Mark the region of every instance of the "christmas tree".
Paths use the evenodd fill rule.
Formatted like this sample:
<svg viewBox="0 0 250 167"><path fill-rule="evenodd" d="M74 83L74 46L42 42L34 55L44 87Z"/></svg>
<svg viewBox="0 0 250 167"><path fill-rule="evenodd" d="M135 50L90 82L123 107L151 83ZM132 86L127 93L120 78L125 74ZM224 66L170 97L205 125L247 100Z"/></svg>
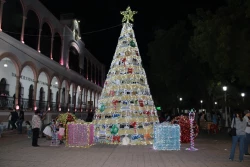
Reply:
<svg viewBox="0 0 250 167"><path fill-rule="evenodd" d="M147 81L146 74L141 62L142 62L132 26L134 26L128 21L133 21L133 15L138 12L132 11L129 6L126 11L120 12L123 16L123 26L112 62L98 103L98 109L95 114L94 118L94 122L96 126L95 132L96 140L100 142L111 144L121 144L125 145L129 144L133 145L142 144L152 144L153 132L153 125L159 122L157 114Z"/></svg>

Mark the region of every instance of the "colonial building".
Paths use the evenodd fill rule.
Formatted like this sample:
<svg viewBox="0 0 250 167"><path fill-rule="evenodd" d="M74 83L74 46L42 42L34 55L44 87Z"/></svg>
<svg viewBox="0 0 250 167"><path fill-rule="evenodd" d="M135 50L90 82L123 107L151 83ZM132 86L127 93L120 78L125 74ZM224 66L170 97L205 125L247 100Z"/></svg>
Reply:
<svg viewBox="0 0 250 167"><path fill-rule="evenodd" d="M94 111L97 106L97 99L99 98L105 78L104 77L105 72L104 65L99 62L85 47L79 28L80 21L76 20L73 15L61 15L60 21L37 0L0 0L0 111L0 121L3 121L3 115L7 115L8 111L18 106L28 111L31 111L38 108L43 111L50 111L50 113L71 111L81 113Z"/></svg>

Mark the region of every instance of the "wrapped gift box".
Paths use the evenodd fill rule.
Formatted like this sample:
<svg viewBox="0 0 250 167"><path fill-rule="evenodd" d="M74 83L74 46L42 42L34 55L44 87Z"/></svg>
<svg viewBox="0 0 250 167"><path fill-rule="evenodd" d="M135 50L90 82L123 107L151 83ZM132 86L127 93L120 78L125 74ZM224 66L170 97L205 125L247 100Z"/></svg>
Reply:
<svg viewBox="0 0 250 167"><path fill-rule="evenodd" d="M178 124L162 123L160 124L155 124L154 127L154 137L153 148L156 150L180 150L180 127Z"/></svg>
<svg viewBox="0 0 250 167"><path fill-rule="evenodd" d="M69 123L67 124L66 141L66 146L71 147L81 147L86 148L94 144L94 124L90 123Z"/></svg>

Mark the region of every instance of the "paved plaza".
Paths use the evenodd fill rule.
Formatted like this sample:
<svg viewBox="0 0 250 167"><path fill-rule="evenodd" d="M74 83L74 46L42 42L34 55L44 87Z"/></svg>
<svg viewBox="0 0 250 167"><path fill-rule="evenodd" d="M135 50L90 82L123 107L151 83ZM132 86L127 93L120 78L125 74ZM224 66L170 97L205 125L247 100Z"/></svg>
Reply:
<svg viewBox="0 0 250 167"><path fill-rule="evenodd" d="M31 139L28 139L26 134L17 134L15 132L5 133L0 140L0 167L250 167L250 156L245 156L244 162L238 162L238 147L235 156L235 161L228 161L231 144L231 140L229 136L220 134L215 135L201 134L198 137L195 141L195 147L200 150L193 152L184 150L189 147L189 144L181 144L181 151L156 151L152 149L152 145L144 146L128 146L110 145L98 144L88 148L68 148L63 145L57 146L49 146L51 142L43 138L39 138L39 142L40 147L31 147Z"/></svg>

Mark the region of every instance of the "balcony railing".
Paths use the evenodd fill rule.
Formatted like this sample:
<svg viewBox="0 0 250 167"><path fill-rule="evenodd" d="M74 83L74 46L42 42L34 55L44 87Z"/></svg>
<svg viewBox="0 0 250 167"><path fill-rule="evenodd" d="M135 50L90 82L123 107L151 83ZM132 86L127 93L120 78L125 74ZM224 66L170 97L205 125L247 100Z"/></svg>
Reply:
<svg viewBox="0 0 250 167"><path fill-rule="evenodd" d="M83 113L84 112L85 112L92 109L92 110L94 109L92 105L90 104L82 103L82 106L78 105L74 106L74 104L70 104L64 103L60 104L56 102L52 102L44 101L37 100L35 103L37 108L38 109L42 111L47 111L48 109L48 107L50 107L50 111L63 112L81 112L81 108ZM0 110L11 110L15 108L15 99L12 97L4 96L0 96ZM34 110L34 100L30 99L20 98L18 103L20 108L24 109L25 110Z"/></svg>

